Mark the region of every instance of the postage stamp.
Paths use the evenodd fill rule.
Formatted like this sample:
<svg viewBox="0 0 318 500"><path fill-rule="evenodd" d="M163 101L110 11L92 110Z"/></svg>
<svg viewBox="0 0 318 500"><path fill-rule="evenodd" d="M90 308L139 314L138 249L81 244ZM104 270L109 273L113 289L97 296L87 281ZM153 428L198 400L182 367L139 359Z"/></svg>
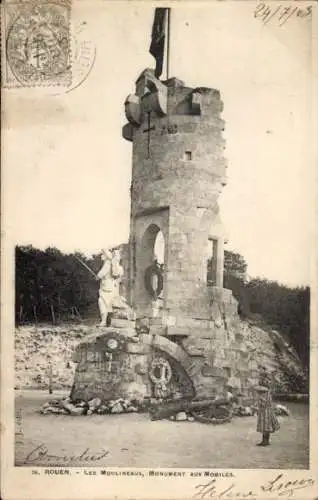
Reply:
<svg viewBox="0 0 318 500"><path fill-rule="evenodd" d="M66 0L55 0L51 2L45 0L37 1L27 1L7 0L4 5L3 14L3 52L2 56L3 66L2 72L3 76L3 86L8 87L57 86L70 86L72 78L70 52L70 33L71 3Z"/></svg>

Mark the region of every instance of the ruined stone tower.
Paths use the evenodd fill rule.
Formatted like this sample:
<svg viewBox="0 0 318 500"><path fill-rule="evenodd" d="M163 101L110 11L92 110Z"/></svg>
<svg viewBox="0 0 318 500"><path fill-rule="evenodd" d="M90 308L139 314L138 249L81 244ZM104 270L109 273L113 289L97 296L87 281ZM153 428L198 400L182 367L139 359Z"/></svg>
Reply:
<svg viewBox="0 0 318 500"><path fill-rule="evenodd" d="M221 117L223 106L218 90L203 87L191 88L175 77L161 82L154 74L161 75L156 58L156 71L147 69L137 78L135 93L128 96L125 102L125 111L128 122L123 128L123 137L132 143L131 213L129 243L122 245L122 261L125 269L122 290L133 310L124 305L123 310L114 306L111 327L97 328L77 345L74 360L78 363L72 393L72 399L79 398L87 401L93 397L106 401L119 398L154 399L160 400L206 398L226 395L229 388L238 396L252 399L253 387L258 381L259 366L263 359L264 346L270 346L269 358L275 359L275 350L281 354L284 342L275 331L270 334L239 319L236 301L229 290L223 288L224 231L219 212L218 199L227 181L223 136L224 122ZM155 56L162 41L162 25L158 32L154 21L151 53ZM164 9L156 9L155 18L161 20Z"/></svg>
<svg viewBox="0 0 318 500"><path fill-rule="evenodd" d="M225 141L222 137L224 122L221 117L223 106L218 90L203 87L195 88L186 87L183 82L173 77L164 83L156 79L152 70L146 69L137 80L135 94L129 95L125 103L125 112L129 123L123 127L123 137L132 142L132 164L129 286L131 303L139 317L152 317L153 298L145 286L145 272L155 259L155 239L161 230L164 240L163 287L159 314L150 321L153 329L166 335L211 335L210 321L212 312L211 303L216 301L220 304L231 302L231 292L223 289L223 275L224 233L219 213L218 198L227 181L226 172L226 161L224 157ZM210 259L210 274L206 273L208 259Z"/></svg>

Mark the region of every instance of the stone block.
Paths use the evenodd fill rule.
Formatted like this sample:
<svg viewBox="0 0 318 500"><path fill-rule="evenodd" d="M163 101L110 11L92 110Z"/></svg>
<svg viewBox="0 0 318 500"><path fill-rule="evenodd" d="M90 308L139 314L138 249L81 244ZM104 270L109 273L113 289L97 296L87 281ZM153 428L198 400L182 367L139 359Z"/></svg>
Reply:
<svg viewBox="0 0 318 500"><path fill-rule="evenodd" d="M129 329L134 330L135 328L135 321L133 321L126 319L117 318L113 318L111 322L111 326L114 328L118 328L120 329L124 328L125 329Z"/></svg>
<svg viewBox="0 0 318 500"><path fill-rule="evenodd" d="M196 331L205 330L203 331L210 330L211 328L211 322L209 319L203 318L185 318L182 320L178 320L178 324L182 325L182 321L185 321L189 327L193 328Z"/></svg>
<svg viewBox="0 0 318 500"><path fill-rule="evenodd" d="M164 321L162 317L152 317L150 318L149 319L149 327L154 326L164 326Z"/></svg>
<svg viewBox="0 0 318 500"><path fill-rule="evenodd" d="M230 369L234 367L234 361L230 359L227 357L223 360L222 361L222 366L225 368L230 368Z"/></svg>
<svg viewBox="0 0 318 500"><path fill-rule="evenodd" d="M194 345L193 347L186 349L186 351L189 356L196 357L200 357L204 358L205 356L204 350L200 349L197 349Z"/></svg>
<svg viewBox="0 0 318 500"><path fill-rule="evenodd" d="M219 347L218 346L217 353L217 358L221 360L225 359L225 350L223 348Z"/></svg>
<svg viewBox="0 0 318 500"><path fill-rule="evenodd" d="M93 398L92 400L88 401L89 409L93 411L98 408L101 404L101 399L99 398Z"/></svg>
<svg viewBox="0 0 318 500"><path fill-rule="evenodd" d="M160 325L151 325L150 328L150 332L148 332L152 335L166 335L168 327Z"/></svg>
<svg viewBox="0 0 318 500"><path fill-rule="evenodd" d="M59 403L60 407L64 408L67 412L72 414L73 409L74 411L75 406L69 402L64 400L61 400Z"/></svg>
<svg viewBox="0 0 318 500"><path fill-rule="evenodd" d="M192 328L184 327L179 327L176 325L170 325L166 327L166 335L169 336L174 336L178 335L183 336L189 336L193 333L191 329Z"/></svg>
<svg viewBox="0 0 318 500"><path fill-rule="evenodd" d="M124 409L121 403L118 402L114 404L111 409L111 413L114 414L119 414L124 412Z"/></svg>
<svg viewBox="0 0 318 500"><path fill-rule="evenodd" d="M224 358L218 357L220 356L216 355L213 361L213 366L216 368L223 368L225 367Z"/></svg>
<svg viewBox="0 0 318 500"><path fill-rule="evenodd" d="M202 376L207 377L225 378L224 372L222 368L220 368L209 366L203 366L202 369Z"/></svg>
<svg viewBox="0 0 318 500"><path fill-rule="evenodd" d="M250 360L248 363L248 367L250 371L252 371L257 372L258 368L257 362L254 360Z"/></svg>
<svg viewBox="0 0 318 500"><path fill-rule="evenodd" d="M187 416L185 412L180 412L175 416L175 420L178 421L185 421L187 420Z"/></svg>
<svg viewBox="0 0 318 500"><path fill-rule="evenodd" d="M135 354L146 355L149 351L149 345L147 344L145 344L141 341L137 342L128 342L126 347L127 353L131 354Z"/></svg>
<svg viewBox="0 0 318 500"><path fill-rule="evenodd" d="M238 377L234 376L233 376L228 379L227 384L235 389L241 390L241 381Z"/></svg>
<svg viewBox="0 0 318 500"><path fill-rule="evenodd" d="M171 315L167 315L167 316L163 318L163 322L164 326L175 326L177 321L176 317Z"/></svg>
<svg viewBox="0 0 318 500"><path fill-rule="evenodd" d="M71 415L74 416L79 416L84 414L85 410L83 407L74 407L70 412Z"/></svg>
<svg viewBox="0 0 318 500"><path fill-rule="evenodd" d="M208 352L206 351L211 351L211 341L208 339L198 337L190 336L189 337L183 340L182 343L183 347L189 355L193 356L200 355L204 355Z"/></svg>
<svg viewBox="0 0 318 500"><path fill-rule="evenodd" d="M248 366L245 362L240 359L238 360L236 360L236 369L243 373L250 371L248 370Z"/></svg>
<svg viewBox="0 0 318 500"><path fill-rule="evenodd" d="M248 378L248 377L250 374L250 372L246 365L245 366L237 365L237 369L241 379Z"/></svg>

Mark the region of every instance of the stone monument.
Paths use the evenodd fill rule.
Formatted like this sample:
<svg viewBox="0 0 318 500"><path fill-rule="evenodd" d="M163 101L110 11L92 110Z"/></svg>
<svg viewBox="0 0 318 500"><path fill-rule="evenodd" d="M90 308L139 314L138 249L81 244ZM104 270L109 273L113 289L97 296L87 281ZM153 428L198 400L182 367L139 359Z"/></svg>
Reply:
<svg viewBox="0 0 318 500"><path fill-rule="evenodd" d="M237 303L230 290L223 288L224 229L221 220L218 199L227 181L227 163L224 155L225 141L222 135L225 125L221 115L224 106L218 90L205 87L191 88L175 77L161 82L157 64L156 71L145 69L136 81L135 93L128 96L125 102L125 112L128 122L123 128L123 137L132 143L132 166L130 236L124 266L125 272L123 278L126 300L133 309L137 319L136 323L128 318L103 330L102 334L94 332L79 345L74 356L78 364L73 391L73 397L87 398L95 396L105 399L118 396L127 397L133 392L147 397L213 397L232 387L235 391L248 394L253 384L257 382L258 367L254 354L242 332L242 326L237 313ZM159 234L161 243L162 263L157 261ZM101 303L103 324L106 310ZM151 52L157 54L155 43Z"/></svg>

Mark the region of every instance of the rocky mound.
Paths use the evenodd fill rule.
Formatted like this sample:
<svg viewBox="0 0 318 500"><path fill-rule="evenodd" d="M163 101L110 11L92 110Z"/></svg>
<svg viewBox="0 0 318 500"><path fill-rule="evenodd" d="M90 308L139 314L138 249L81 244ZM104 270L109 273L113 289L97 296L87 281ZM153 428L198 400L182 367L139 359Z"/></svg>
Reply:
<svg viewBox="0 0 318 500"><path fill-rule="evenodd" d="M15 350L16 388L22 388L47 389L52 381L53 389L67 389L72 387L76 365L71 359L76 345L87 335L92 332L92 327L87 325L67 325L62 326L25 326L17 328L15 334ZM239 328L246 345L247 350L254 352L257 363L264 366L275 373L275 393L301 393L308 392L307 377L297 354L280 333L259 322L250 321L240 321Z"/></svg>
<svg viewBox="0 0 318 500"><path fill-rule="evenodd" d="M89 331L89 327L85 326L69 325L64 326L25 326L17 328L15 334L15 384L16 388L39 389L46 389L49 387L51 378L54 389L72 388L76 364L72 362L72 354L76 345Z"/></svg>
<svg viewBox="0 0 318 500"><path fill-rule="evenodd" d="M255 351L255 357L259 365L263 365L266 369L274 374L274 392L282 394L293 393L304 393L308 392L308 375L302 364L296 351L282 334L277 331L272 329L258 318L254 320L240 321L240 327L244 338L245 338L248 349Z"/></svg>

